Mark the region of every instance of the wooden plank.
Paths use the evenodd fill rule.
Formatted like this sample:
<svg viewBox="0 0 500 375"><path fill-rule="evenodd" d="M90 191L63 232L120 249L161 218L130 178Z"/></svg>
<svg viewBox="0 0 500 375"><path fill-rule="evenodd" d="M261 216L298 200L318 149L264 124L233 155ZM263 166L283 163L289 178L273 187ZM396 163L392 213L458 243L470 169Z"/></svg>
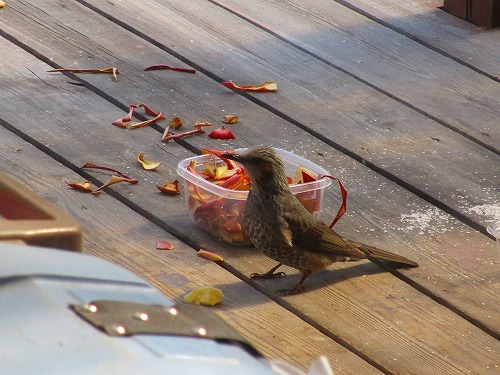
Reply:
<svg viewBox="0 0 500 375"><path fill-rule="evenodd" d="M340 266L337 272L325 271L310 281L310 292L289 298L284 302L291 310L301 314L306 310L308 315L301 315L323 332L339 337L386 371L399 372L435 373L436 369L454 373L481 372L488 366L493 366L495 358L491 356L491 348L496 348L497 341L474 326L391 275L368 263ZM115 118L113 107L83 88L64 85L66 77L43 75L48 66L35 62L30 56L17 51L1 73L3 82L16 82L1 96L0 105L4 126L15 124L14 128L41 141L39 146L70 165L80 165L91 155L96 160L104 160L125 170L129 166L129 172L143 181L150 181L154 178L132 163L136 155L132 148L160 152L154 142L153 129L145 128L138 132L127 132L103 122L102 118ZM457 244L461 254L470 250L467 241L475 241L478 250L484 250L486 262L480 261L465 271L446 263L447 258L430 252L446 250L433 240L427 245L419 240L423 236L408 234L407 240L418 242L425 250L414 248L415 255L426 264L416 272L425 272L420 277L430 285L437 283L436 293L444 285L450 288L450 295L464 299L486 297L478 301L478 313L473 315L488 322L497 322L495 309L498 298L491 290L493 273L497 268L494 262L494 246L476 233L459 233L463 229L452 220L450 225L456 225L455 230L440 239L449 246L454 245L453 240L462 241L463 251ZM199 246L216 249L225 255L229 266L246 274L263 269L272 263L250 249L235 249L212 239L189 224L182 201L174 199L153 200L151 190L128 186L119 186L112 190L119 198L138 209L163 227L177 228ZM358 202L355 209L363 210L363 203L369 208L344 223L351 225L350 233L356 233L360 220L373 225L381 222L386 210L392 215L403 201L419 209L427 207L421 201L403 193L394 185L375 176L369 171L340 157L339 167L347 169L359 178L360 196L368 196L378 189L389 189L393 206L388 206L383 199L373 208L368 202ZM180 153L178 145L169 144L161 173L165 176L174 168ZM276 283L261 283L260 288L274 298L274 290L294 280L295 276ZM383 231L369 227L359 237L369 240L383 235ZM303 133L296 136L315 150L320 143ZM65 123L76 113L85 127ZM257 106L247 102L248 110L260 111ZM144 258L134 257L132 262L148 262ZM468 286L459 280L477 281ZM464 291L461 287L474 288L474 293ZM10 46L4 42L1 49L8 51ZM120 254L113 254L117 261L123 260ZM330 154L331 161L336 162L337 156ZM464 337L459 343L454 337ZM19 68L19 62L28 69ZM95 142L96 135L102 142ZM73 113L67 110L79 108ZM446 274L449 267L453 273ZM445 280L452 276L451 283ZM315 151L307 150L311 156ZM485 308L490 314L484 315Z"/></svg>
<svg viewBox="0 0 500 375"><path fill-rule="evenodd" d="M211 309L242 334L269 359L282 359L305 370L314 358L320 355L327 355L337 374L379 374L379 371L302 320L214 263L196 257L196 251L110 196L97 198L89 194L79 194L67 188L65 181L78 180L82 177L7 130L0 126L0 158L3 169L37 193L77 219L84 226L84 252L116 263L145 278L163 294L177 302L181 302L183 296L192 289L210 284L221 289L225 295L223 303L218 307ZM173 243L174 251L157 251L154 246L159 239Z"/></svg>
<svg viewBox="0 0 500 375"><path fill-rule="evenodd" d="M395 199L390 195L384 196L384 191L394 191L392 186L375 181L370 188L365 187L368 181L373 179L373 174L364 172L360 175L352 174L345 175L344 180L350 182L351 200L355 204L359 201L359 206L349 205L362 215L373 215L374 218L367 221L358 229L359 223L356 219L350 224L346 224L345 229L357 228L350 236L358 236L360 232L366 233L368 242L376 241L384 247L388 247L397 250L409 246L427 248L431 251L435 251L435 236L440 244L453 238L453 243L460 248L468 243L469 230L463 227L459 230L464 233L459 237L453 230L448 236L446 225L454 226L446 215L441 215L440 211L431 206L422 206L404 193L401 198ZM220 87L198 76L194 82L191 74L186 79L175 81L176 90L184 89L188 98L196 98L199 105L195 104L190 111L188 107L181 108L184 118L184 110L193 122L207 117L216 120L221 108L241 108L246 107L242 117L246 124L260 124L262 119L266 119L266 127L259 126L251 129L246 127L235 128L238 143L229 143L237 147L251 145L246 140L251 138L253 143L268 143L272 141L275 145L285 148L290 147L290 142L279 134L287 130L286 122L271 121L265 112L259 110L257 106L242 102L240 98L225 95L224 91L220 91ZM91 78L93 83L103 82L102 87L125 100L129 97L141 93L135 101L146 101L158 108L169 108L172 102L167 95L158 94L160 89L154 90L148 89L154 80L148 80L148 76L141 72L136 76L132 75L136 66L144 64L141 58L137 64L132 57L129 65L124 65L128 74L120 77L120 82L127 80L130 75L133 85L128 82L118 85L110 79L104 79L100 76L95 77L85 76L86 80ZM350 170L356 168L356 164L337 154L332 154L331 158L315 155L317 149L324 155L330 154L328 147L299 131L295 131L292 141L299 140L301 146L305 145L305 156L331 170L336 170L342 174L342 169ZM112 29L115 39L104 47L95 47L96 50L108 50L112 51L113 45L127 46L126 40L134 40L133 46L139 45L140 39L130 39L134 36L127 34L121 38L119 29ZM191 141L198 147L220 147L220 143L203 138L195 138ZM160 57L154 57L154 48L149 48L145 45L140 48L143 55L150 56L153 62L169 57L160 52ZM411 230L417 239L401 242L401 232L407 232ZM429 275L425 274L419 282L434 290L436 283L426 281ZM466 269L471 268L466 263L467 257L460 256L456 266ZM203 107L207 113L200 118L192 116L191 112ZM167 78L163 79L157 76L161 85L167 86L171 84L172 76L167 74ZM337 203L326 204L329 210L327 218L333 216ZM117 54L125 56L134 56L133 51L128 50L121 52L117 50ZM423 233L431 236L430 243L417 237ZM68 56L71 50L67 44L67 48L61 48L61 54ZM17 23L26 32L29 28L21 23L22 19L18 17ZM200 85L204 87L201 96L196 96L197 89ZM473 294L481 302L492 297L480 298L476 290ZM51 40L50 44L52 53L56 53L54 49L55 40L46 37ZM279 129L273 139L269 129ZM78 50L70 54L70 59L79 55ZM382 215L385 219L381 224L376 215ZM372 233L373 227L379 228L380 234ZM94 29L104 29L103 25L95 24ZM137 82L145 82L145 86L135 87ZM195 85L196 89L189 90L189 85ZM353 192L359 192L359 196L353 196ZM377 196L377 202L373 202L373 196ZM477 279L483 279L484 275L478 275ZM450 248L441 253L452 252ZM153 212L162 212L153 207ZM90 18L89 14L85 19L87 23ZM468 248L464 247L463 251L468 253ZM477 308L481 309L482 304L478 303ZM438 295L442 295L442 291L437 290ZM488 264L488 256L484 261ZM73 29L79 25L73 24ZM478 253L484 251L478 248ZM393 214L401 211L400 215ZM203 99L208 96L210 100ZM63 83L65 78L60 78ZM166 216L159 213L160 217ZM441 265L436 265L439 270ZM87 42L87 46L93 45ZM169 209L170 214L174 213Z"/></svg>
<svg viewBox="0 0 500 375"><path fill-rule="evenodd" d="M177 48L184 48L188 56L196 56L216 74L239 75L247 83L260 69L262 78L279 75L286 88L275 95L259 95L256 100L283 111L287 118L295 120L315 134L384 174L465 220L469 220L485 233L485 224L494 218L485 216L481 208L495 206L497 202L498 170L496 163L500 158L420 115L416 115L399 104L314 60L308 61L309 67L292 67L294 61L303 61L310 58L285 45L272 40L267 34L249 31L241 35L258 35L279 48L266 50L263 60L291 61L289 70L298 70L291 76L275 70L274 66L255 64L252 55L248 56L245 50L239 52L240 62L229 53L221 52L239 48L223 40L213 41L207 54L197 47L192 49L190 38L197 38L197 45L203 45L205 37L203 27L196 24L191 26L198 31L192 34L178 26L187 22L171 9L155 12L168 14L167 23L153 14L147 22L156 26L143 31L153 32L152 37L161 40L175 39ZM213 100L220 91L214 85L212 91L201 92L191 89L202 79L198 76L175 75L156 72L150 75L141 71L145 65L162 60L171 61L172 57L163 51L157 58L147 48L144 40L137 38L133 45L128 42L130 35L120 33L120 28L107 23L114 31L112 40L103 34L93 35L91 42L85 36L91 14L83 8L68 4L59 15L71 22L71 29L50 16L57 13L57 5L50 11L23 18L22 13L29 14L30 9L19 6L17 19L4 19L14 35L25 35L29 33L30 44L42 53L56 57L63 64L70 65L78 61L78 66L82 67L99 62L103 67L115 60L113 54L125 54L120 65L127 74L119 78L128 82L117 90L114 82L104 81L97 77L84 78L126 102L133 98L136 103L147 99L151 103L181 113L187 112L187 121L192 123L204 117L217 122L223 109L239 110L238 98L229 94L219 101ZM52 36L40 38L32 17L54 29ZM74 11L86 12L85 21L70 21ZM317 92L304 92L305 79L309 79ZM59 33L71 35L71 43L59 39ZM232 18L225 23L238 22L238 29L242 30L246 24ZM249 123L258 123L264 118L253 115ZM94 27L97 31L105 26L97 20ZM172 87L173 93L163 94L164 87ZM91 58L81 54L81 49L93 54ZM171 23L172 30L167 30L168 22L176 19L180 21ZM134 20L127 20L126 24L132 25ZM247 66L243 72L238 66ZM123 9L124 18L129 11ZM215 18L225 18L220 13ZM200 108L206 111L201 116ZM494 160L490 164L483 160Z"/></svg>
<svg viewBox="0 0 500 375"><path fill-rule="evenodd" d="M322 59L332 66L346 71L420 112L436 120L454 127L458 131L463 131L497 150L500 130L490 126L485 130L485 121L490 125L497 122L499 117L498 103L495 98L499 95L497 85L489 79L428 49L334 2L326 1L292 2L293 6L283 6L283 2L263 1L252 7L230 0L222 2L238 9L251 8L246 11L240 11L243 18L256 22L259 26ZM182 3L172 0L179 12L185 12L189 17L198 18L210 11L211 4ZM243 24L228 30L237 30L240 39L246 39L245 43L254 54L262 54L266 46L258 44L268 39L259 35L246 37ZM222 13L205 21L212 27L219 30L230 21ZM480 120L475 115L485 116Z"/></svg>
<svg viewBox="0 0 500 375"><path fill-rule="evenodd" d="M499 35L498 30L487 30L455 17L439 8L443 6L443 0L413 0L409 1L387 0L343 0L339 2L357 11L367 15L377 22L398 31L406 34L420 43L434 49L440 53L495 79L500 80L500 58Z"/></svg>
<svg viewBox="0 0 500 375"><path fill-rule="evenodd" d="M500 139L500 129L491 125L497 123L500 116L499 104L496 99L500 94L500 89L492 80L432 51L427 48L336 3L326 0L304 2L292 1L285 7L282 2L272 0L259 2L253 6L232 0L221 0L213 3L229 5L246 19L250 19L262 28L328 63L332 67L343 70L363 81L372 85L385 94L436 120L470 136L497 150ZM177 0L171 0L172 5L162 7L162 11L167 11L170 7L191 18L200 19L205 15L215 11L216 17L208 17L203 23L222 32L224 25L231 24L232 17L222 12L218 13L212 4L205 2L187 4ZM263 56L265 48L274 48L275 43L264 35L240 36L249 50L271 62L271 57ZM244 30L252 25L243 23L235 27L229 28L226 34L233 30ZM277 53L275 65L282 60ZM315 68L308 63L309 70Z"/></svg>

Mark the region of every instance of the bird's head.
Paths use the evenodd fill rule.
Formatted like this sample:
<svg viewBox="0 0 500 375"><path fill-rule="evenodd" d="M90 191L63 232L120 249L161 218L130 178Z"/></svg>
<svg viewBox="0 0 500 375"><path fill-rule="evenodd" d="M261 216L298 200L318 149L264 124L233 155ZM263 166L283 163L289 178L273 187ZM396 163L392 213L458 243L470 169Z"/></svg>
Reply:
<svg viewBox="0 0 500 375"><path fill-rule="evenodd" d="M283 161L276 151L272 148L268 146L255 146L242 153L228 153L221 155L225 158L237 161L244 166L252 181L252 186L257 185L257 186L269 189L273 187L280 188L284 188L288 189L288 184Z"/></svg>

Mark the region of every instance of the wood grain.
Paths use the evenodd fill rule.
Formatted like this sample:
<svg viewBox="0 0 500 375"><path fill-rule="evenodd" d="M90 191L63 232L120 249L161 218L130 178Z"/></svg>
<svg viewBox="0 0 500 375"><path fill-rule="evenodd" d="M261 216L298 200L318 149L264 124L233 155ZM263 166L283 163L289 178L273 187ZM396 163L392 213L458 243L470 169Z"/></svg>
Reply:
<svg viewBox="0 0 500 375"><path fill-rule="evenodd" d="M480 317L484 301L491 301L492 307L497 299L490 289L488 283L472 285L466 280L493 280L496 269L494 245L452 219L435 208L425 204L418 199L366 169L359 166L340 154L333 152L324 144L303 132L296 130L293 138L285 143L281 134L287 130L286 123L274 121L265 128L245 126L238 135L243 136L244 142L232 143L236 147L247 146L253 143L246 141L252 139L256 143L273 141L275 145L287 148L294 143L300 146L291 149L296 152L303 148L301 154L333 171L349 183L351 216L342 220L338 228L344 235L397 252L401 252L419 262L432 263L432 268L420 273L419 269L411 273L412 279L447 300L459 299L452 303L489 325L494 324L490 319ZM135 161L136 153L143 151L148 155L154 155L161 150L167 153L168 161L162 156L154 158L163 161L162 169L169 176L173 176L177 161L191 155L175 144L159 145L158 136L153 129L142 129L135 131L124 131L99 120L101 126L93 125L93 135L107 141L94 145L91 162L105 161L124 170L131 168L132 174L150 183L166 182L166 177L159 178L159 173L145 173ZM150 190L137 192L134 186L121 186L118 190L126 197L133 193L131 199L179 235L193 230L180 231L175 227L182 223L187 226L193 226L186 214L182 200L172 204L168 199L166 209L150 199ZM90 77L96 80L110 83L107 89L114 93L133 92L134 87L127 82L118 86L109 78L101 76ZM62 131L62 136L78 139L87 138L88 128L78 128L70 135L62 125L55 130L55 134ZM243 112L245 118L251 114L254 119L270 117L255 105L246 103L248 111ZM75 89L77 103L83 108L95 106L82 89ZM338 205L336 197L325 202L325 220L333 216ZM223 101L211 82L202 85L215 104ZM21 101L22 93L27 90L35 94L37 86L22 87L19 83L10 92L20 91L11 102ZM67 109L76 104L67 103L64 107L50 108L50 113L62 119ZM210 238L198 231L192 238L203 246L210 246ZM207 141L205 137L199 137L192 140L198 146L218 147L216 143ZM140 98L155 107L163 108L153 94ZM64 86L67 78L44 74L54 82ZM98 107L96 111L101 118L115 118L120 115L106 115L104 108ZM450 275L442 274L442 267L449 262L453 266ZM79 166L90 160L85 152L75 164ZM275 138L270 138L269 125L278 130ZM463 294L468 295L469 306L462 306ZM121 145L129 143L135 147L135 153ZM469 250L471 242L475 244L475 252L471 255ZM242 259L242 269L249 269L247 261ZM440 286L448 284L451 276L454 285L443 286L445 294ZM95 119L83 121L88 124L96 123ZM457 272L462 283L457 283L455 276ZM43 87L39 95L47 95ZM101 177L102 183L106 181L107 175ZM456 294L450 295L449 290L455 290ZM61 108L63 112L52 112ZM43 71L36 74L43 77ZM36 132L38 138L43 135ZM70 154L62 149L63 154Z"/></svg>
<svg viewBox="0 0 500 375"><path fill-rule="evenodd" d="M225 296L222 306L211 309L243 335L260 351L267 357L273 359L282 359L303 369L307 368L312 360L319 355L326 354L337 374L379 374L380 372L291 313L215 264L196 256L196 251L109 196L94 197L90 194L78 193L68 188L64 181L81 178L80 176L0 126L0 158L3 168L13 177L23 182L35 192L70 214L84 226L84 252L116 263L145 278L163 294L178 303L186 293L195 288L211 284L221 289ZM174 245L174 251L159 251L154 248L158 239L167 240Z"/></svg>
<svg viewBox="0 0 500 375"><path fill-rule="evenodd" d="M499 34L498 30L486 30L456 17L442 10L443 0L413 0L409 2L403 2L395 0L347 0L340 3L356 8L362 12L366 13L381 23L405 33L427 46L436 48L439 52L464 64L499 80L500 76L500 59Z"/></svg>
<svg viewBox="0 0 500 375"><path fill-rule="evenodd" d="M212 52L206 54L198 47L192 48L189 33L183 33L174 22L170 31L160 18L152 15L148 23L157 27L146 29L154 39L167 41L175 35L177 50L182 42L186 56L196 56L216 74L236 74L252 79L256 72L265 68L269 76L282 75L279 81L287 85L283 94L261 95L257 98L279 110L283 108L289 119L299 119L299 124L318 137L367 163L409 189L467 220L484 230L486 221L491 219L475 209L495 204L499 198L496 189L498 182L498 157L458 135L390 100L344 75L332 72L330 68L283 44L272 40L267 34L259 33L271 45L278 45L279 49L268 48L260 52L268 60L293 61L306 59L310 66L299 71L290 64L291 73L286 75L272 66L256 64L244 49L238 56L243 59L240 63L225 51L240 47L230 47L227 40L217 40L218 46L210 47ZM31 17L12 19L12 27L30 35L31 43L42 53L57 56L61 64L70 64L77 60L79 66L111 64L116 54L122 56L120 65L127 74L120 77L124 83L118 86L110 80L103 80L99 77L83 77L100 88L111 93L122 102L146 100L166 112L183 113L186 123L207 120L218 122L223 111L241 112L245 102L214 84L205 85L209 80L198 75L174 74L159 72L145 74L141 69L149 62L168 61L183 64L165 52L151 46L143 40L100 18L92 18L92 12L69 3L60 14L56 5L38 21L53 27L53 38L37 39L36 24L32 23ZM272 122L264 128L267 132L276 120L272 112L260 111L255 114L245 111L248 124ZM77 11L87 15L82 22L62 23L46 16L51 14L70 15ZM107 27L113 31L113 39L97 34L90 43L87 37L82 37L92 19L94 29L99 30ZM203 27L194 25L198 32L191 36L200 39L196 46L203 45ZM61 33L71 35L71 42L60 41L56 36ZM181 17L168 8L158 14L172 13L168 20ZM253 138L235 128L237 137ZM203 85L204 91L193 89L193 85ZM164 48L171 48L171 44L164 42ZM127 17L127 11L123 8L123 16ZM80 54L84 48L88 56ZM243 72L238 66L247 66ZM126 24L133 24L132 20L127 20ZM218 144L212 140L208 145ZM238 22L239 28L245 26Z"/></svg>
<svg viewBox="0 0 500 375"><path fill-rule="evenodd" d="M459 131L463 130L473 137L486 143L498 151L500 131L497 127L488 126L493 122L499 123L499 103L495 98L500 95L499 85L492 80L418 43L335 2L326 0L314 1L288 1L285 7L281 1L263 0L249 6L249 4L232 0L220 0L213 3L227 6L241 17L248 19L292 44L335 66L348 72L373 85L422 113L428 114L432 118L443 121ZM178 9L188 8L175 4ZM500 38L497 34L496 42L497 46ZM193 15L192 10L186 10ZM478 115L487 117L474 117Z"/></svg>
<svg viewBox="0 0 500 375"><path fill-rule="evenodd" d="M309 292L289 299L289 308L297 314L306 311L312 324L323 332L339 336L355 348L359 348L375 363L394 372L415 371L423 366L414 358L423 356L427 372L432 368L441 368L457 373L473 370L481 371L493 364L486 347L495 347L497 342L491 337L398 279L374 266L365 263L343 269L341 265L338 272L325 272L312 279ZM7 124L14 124L20 133L34 137L44 145L48 145L56 158L72 165L85 160L90 155L98 160L106 160L125 169L130 165L130 172L147 182L150 177L131 164L137 154L131 149L150 150L158 147L150 137L156 130L146 128L138 132L128 132L114 127L101 118L114 118L115 107L81 87L62 88L55 84L56 76L40 79L47 67L4 41L1 48L16 54L14 61L21 61L33 73L17 68L6 69L1 73L17 84L1 97L2 117ZM113 190L148 213L151 217L176 226L194 241L202 237L204 247L221 249L228 257L228 264L248 274L250 265L256 268L266 266L270 262L249 249L235 249L220 244L204 234L195 232L186 216L182 200L162 200L163 206L151 197L151 191L120 185ZM173 144L161 173L169 173L178 161L172 154L181 153L180 146ZM147 258L133 255L129 258L113 252L113 258L126 264L132 261L150 262ZM67 121L72 118L66 109L86 108L80 114L78 123L68 126ZM453 337L469 332L466 337L470 345L462 346L455 343ZM272 296L279 283L261 284L266 293ZM111 246L114 240L98 231L101 245ZM469 236L486 249L490 246L475 233ZM434 314L422 315L421 310L433 311L443 320L434 325ZM133 234L141 227L137 225L133 227L124 227L124 233ZM382 339L391 343L389 351L377 345ZM373 311L364 306L367 301L373 301L377 309ZM336 311L336 318L332 320L330 312L334 306L343 307ZM402 328L394 325L395 321L410 322ZM147 270L140 262L136 267L139 273ZM404 297L393 303L391 293ZM103 195L101 198L116 202L113 197ZM365 315L366 323L362 323L358 315ZM442 340L447 340L447 348L442 348ZM467 293L472 298L477 298L479 294ZM291 278L285 278L281 283L289 283ZM16 106L16 112L5 110ZM374 175L372 181L380 183ZM93 124L91 128L80 125ZM393 194L398 194L396 186ZM429 271L426 265L422 270ZM369 328L367 335L364 328Z"/></svg>
<svg viewBox="0 0 500 375"><path fill-rule="evenodd" d="M453 228L455 224L449 222L448 216L441 216L440 211L430 207L422 208L411 204L398 216L394 217L393 213L402 211L401 207L406 206L389 194L383 203L375 202L370 196L376 196L378 202L382 199L379 195L392 190L390 186L386 187L383 185L373 189L384 193L371 193L361 206L368 207L374 207L372 213L375 217L367 220L354 219L339 228L346 234L344 228L354 227L354 236L361 232L369 242L381 244L384 248L400 250L409 246L422 248L411 239L405 240L409 236L406 234L403 241L398 235L402 232L413 231L416 236L432 236L432 241L436 240L438 245L432 242L425 254L449 254L452 261L457 261L461 266L455 266L453 272L457 270L466 270L467 274L462 277L466 281L470 276L469 272L480 272L477 278L483 279L482 273L493 275L487 269L493 269L497 263L490 261L495 259L494 250L482 250L478 245L478 240L470 237L470 230L462 226L458 231L459 235L453 230L447 233L447 227ZM457 292L460 287L446 288L445 292L438 287L449 280L447 276L441 277L437 271L420 277L419 282L432 290L438 295L448 300L450 288ZM485 288L486 293L483 297L474 293L464 292L479 302L475 305L476 312L482 311L484 301L495 301L489 288ZM439 189L439 194L450 188L449 180L443 180L444 185ZM441 260L434 264L436 270L442 270ZM412 168L408 174L415 174L418 179L423 180L422 176L417 174ZM476 250L471 254L469 249L472 242ZM392 238L388 235L388 230L397 235ZM470 284L466 282L462 286L469 290ZM304 138L300 137L301 141L313 147ZM375 228L379 229L379 234L371 233ZM461 164L456 162L457 169L463 169ZM364 178L358 179L361 185L365 183ZM407 224L401 225L402 218ZM447 173L450 169L449 163L447 164ZM464 199L459 190L459 198ZM354 212L363 212L356 208ZM417 242L426 241L419 238ZM443 246L444 242L451 246ZM381 224L380 217L384 218ZM355 181L351 176L350 181ZM490 324L491 320L485 319ZM443 174L435 174L441 177ZM211 98L215 101L212 93ZM337 167L341 164L335 163ZM169 217L164 219L169 221ZM482 256L486 252L486 257ZM492 276L488 276L490 281Z"/></svg>

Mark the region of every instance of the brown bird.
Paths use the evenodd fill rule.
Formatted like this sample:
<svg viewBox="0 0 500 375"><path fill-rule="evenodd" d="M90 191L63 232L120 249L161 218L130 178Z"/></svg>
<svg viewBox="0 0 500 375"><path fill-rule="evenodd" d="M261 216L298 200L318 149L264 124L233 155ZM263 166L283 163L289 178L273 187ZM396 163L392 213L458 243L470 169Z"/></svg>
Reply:
<svg viewBox="0 0 500 375"><path fill-rule="evenodd" d="M290 191L283 162L275 150L266 146L256 146L242 153L227 153L221 156L242 163L251 179L251 186L246 203L243 218L243 225L254 246L268 256L280 263L265 274L252 274L251 278L271 278L284 276L283 272L274 272L283 264L297 269L303 274L300 281L293 289L277 291L287 295L302 291L304 281L312 272L321 270L335 262L380 259L408 267L417 267L418 264L402 256L349 240L341 237L320 220L313 216Z"/></svg>

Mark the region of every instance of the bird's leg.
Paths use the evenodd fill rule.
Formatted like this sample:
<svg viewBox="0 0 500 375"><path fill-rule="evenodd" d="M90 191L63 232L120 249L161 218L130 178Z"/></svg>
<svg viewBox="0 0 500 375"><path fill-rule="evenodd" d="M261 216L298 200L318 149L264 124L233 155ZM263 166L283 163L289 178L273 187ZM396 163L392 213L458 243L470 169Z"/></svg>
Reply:
<svg viewBox="0 0 500 375"><path fill-rule="evenodd" d="M284 272L280 272L274 273L281 265L282 267L282 263L279 263L278 265L274 267L269 271L264 274L254 273L251 274L250 277L252 280L255 279L269 279L286 276Z"/></svg>
<svg viewBox="0 0 500 375"><path fill-rule="evenodd" d="M306 279L306 278L310 276L312 272L310 271L304 271L302 277L297 285L292 289L284 289L278 290L274 293L285 295L284 296L290 295L297 294L301 292L306 288L303 284Z"/></svg>

